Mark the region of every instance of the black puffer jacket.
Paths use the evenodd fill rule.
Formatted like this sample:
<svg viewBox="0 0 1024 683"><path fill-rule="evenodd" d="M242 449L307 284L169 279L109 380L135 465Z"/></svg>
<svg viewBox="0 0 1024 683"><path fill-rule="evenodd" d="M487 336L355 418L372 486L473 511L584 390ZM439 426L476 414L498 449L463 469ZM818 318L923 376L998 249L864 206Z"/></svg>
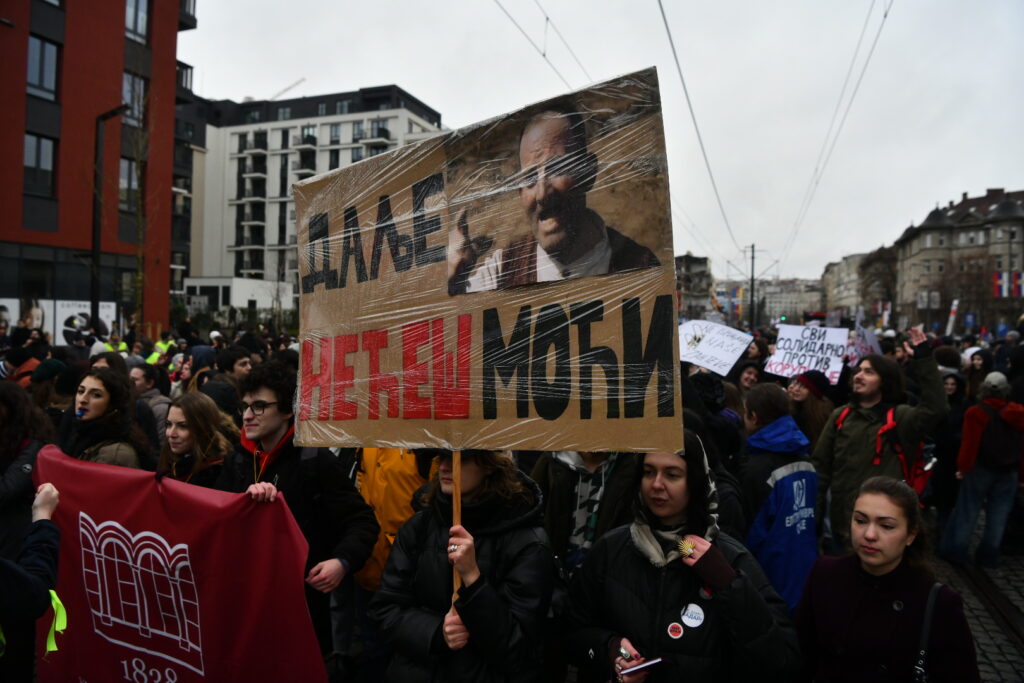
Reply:
<svg viewBox="0 0 1024 683"><path fill-rule="evenodd" d="M0 473L0 558L12 560L16 558L31 524L31 509L35 488L32 478L38 452L42 446L42 442L33 440L23 444L15 456Z"/></svg>
<svg viewBox="0 0 1024 683"><path fill-rule="evenodd" d="M541 499L538 487L524 475L519 474L530 495L511 500L495 497L462 505L462 524L473 537L481 578L468 588L462 588L454 605L470 634L468 645L459 651L448 650L440 628L452 602L452 570L446 550L451 524L451 498L438 494L430 507L415 514L399 532L370 611L383 636L395 649L386 680L407 683L426 681L462 681L480 683L503 681L532 681L540 679L542 626L548 610L553 581L553 560L541 522Z"/></svg>
<svg viewBox="0 0 1024 683"><path fill-rule="evenodd" d="M740 542L718 531L710 504L705 536L719 550L737 575L726 588L714 591L704 585L694 570L676 559L659 568L635 544L633 525L618 528L599 539L570 584L570 654L580 662L588 662L607 679L614 676L610 668L609 645L625 636L646 660L661 656L665 661L651 669L647 682L696 680L705 683L760 681L793 681L801 667L796 635L785 602L777 595L755 559ZM708 497L711 502L718 496L711 483Z"/></svg>
<svg viewBox="0 0 1024 683"><path fill-rule="evenodd" d="M215 486L219 490L241 493L257 481L273 483L285 497L285 501L309 544L307 570L317 563L332 558L348 562L348 572L353 573L362 568L375 544L379 529L375 516L341 468L337 457L326 448L301 448L290 439L259 477L259 464L243 436L243 442L226 459Z"/></svg>

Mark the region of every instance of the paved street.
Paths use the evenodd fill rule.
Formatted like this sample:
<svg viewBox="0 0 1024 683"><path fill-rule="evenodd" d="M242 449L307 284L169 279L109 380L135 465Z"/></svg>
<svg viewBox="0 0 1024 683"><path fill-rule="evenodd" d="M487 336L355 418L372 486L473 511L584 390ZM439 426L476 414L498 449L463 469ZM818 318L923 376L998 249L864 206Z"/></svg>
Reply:
<svg viewBox="0 0 1024 683"><path fill-rule="evenodd" d="M975 638L981 681L997 683L1024 683L1024 654L1013 639L1007 636L1002 627L993 617L974 590L950 564L936 558L933 562L939 581L951 586L963 596L967 618ZM1019 616L1024 617L1024 554L1003 555L1000 568L985 572L1009 603L1015 606Z"/></svg>

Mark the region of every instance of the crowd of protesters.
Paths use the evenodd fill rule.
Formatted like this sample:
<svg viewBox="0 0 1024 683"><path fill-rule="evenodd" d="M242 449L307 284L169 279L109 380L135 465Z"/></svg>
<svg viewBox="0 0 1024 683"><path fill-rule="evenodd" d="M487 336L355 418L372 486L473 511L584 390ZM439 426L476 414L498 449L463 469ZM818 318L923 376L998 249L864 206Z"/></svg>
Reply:
<svg viewBox="0 0 1024 683"><path fill-rule="evenodd" d="M978 681L973 639L957 592L936 582L929 563L933 545L948 561L994 567L1003 551L1020 549L1018 493L1024 437L1024 348L1016 331L992 343L928 336L916 329L882 334L879 352L849 363L836 385L814 370L786 379L765 372L774 339L760 332L726 378L684 363L680 368L685 449L679 453L464 451L300 447L293 442L298 344L260 328L201 335L187 322L156 340L76 332L68 346L52 346L41 331L0 336L0 574L0 621L7 644L0 680L32 680L33 621L45 607L34 592L54 587L57 531L47 520L57 502L57 491L32 485L32 465L42 445L54 443L70 458L153 471L155 475L273 503L281 494L310 546L305 568L306 602L332 680L453 681L911 681ZM453 524L454 458L461 463L462 518ZM982 508L987 524L973 559L967 551Z"/></svg>

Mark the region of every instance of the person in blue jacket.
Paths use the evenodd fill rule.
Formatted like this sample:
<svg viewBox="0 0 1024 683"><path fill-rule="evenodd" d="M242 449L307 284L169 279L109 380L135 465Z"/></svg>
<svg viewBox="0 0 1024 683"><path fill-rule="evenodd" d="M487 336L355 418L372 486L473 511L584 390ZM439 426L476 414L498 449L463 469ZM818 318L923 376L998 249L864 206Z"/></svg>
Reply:
<svg viewBox="0 0 1024 683"><path fill-rule="evenodd" d="M765 383L754 386L744 394L745 424L749 435L747 439L747 459L742 478L748 517L752 522L744 543L761 565L773 586L792 609L797 605L806 579L817 557L815 506L817 494L817 476L808 456L809 441L790 414L789 400L785 391L777 385Z"/></svg>

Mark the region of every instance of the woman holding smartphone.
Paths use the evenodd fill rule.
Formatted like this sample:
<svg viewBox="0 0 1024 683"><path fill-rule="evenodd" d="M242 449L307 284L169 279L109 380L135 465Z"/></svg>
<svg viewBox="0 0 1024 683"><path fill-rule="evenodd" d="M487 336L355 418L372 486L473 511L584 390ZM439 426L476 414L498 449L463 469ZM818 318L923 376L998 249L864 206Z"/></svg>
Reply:
<svg viewBox="0 0 1024 683"><path fill-rule="evenodd" d="M973 638L964 614L962 599L953 589L937 584L928 563L926 542L917 495L907 484L894 478L877 476L862 483L853 507L851 524L852 556L820 558L811 572L794 616L805 660L804 681L916 681L970 683L980 681Z"/></svg>
<svg viewBox="0 0 1024 683"><path fill-rule="evenodd" d="M581 663L588 663L591 676L636 683L643 681L792 681L800 669L797 641L784 601L777 595L754 558L738 541L720 532L717 526L717 496L700 439L687 429L685 436L685 453L637 454L642 460L633 522L608 533L598 540L570 584L570 649ZM643 669L630 670L659 658L663 661Z"/></svg>

